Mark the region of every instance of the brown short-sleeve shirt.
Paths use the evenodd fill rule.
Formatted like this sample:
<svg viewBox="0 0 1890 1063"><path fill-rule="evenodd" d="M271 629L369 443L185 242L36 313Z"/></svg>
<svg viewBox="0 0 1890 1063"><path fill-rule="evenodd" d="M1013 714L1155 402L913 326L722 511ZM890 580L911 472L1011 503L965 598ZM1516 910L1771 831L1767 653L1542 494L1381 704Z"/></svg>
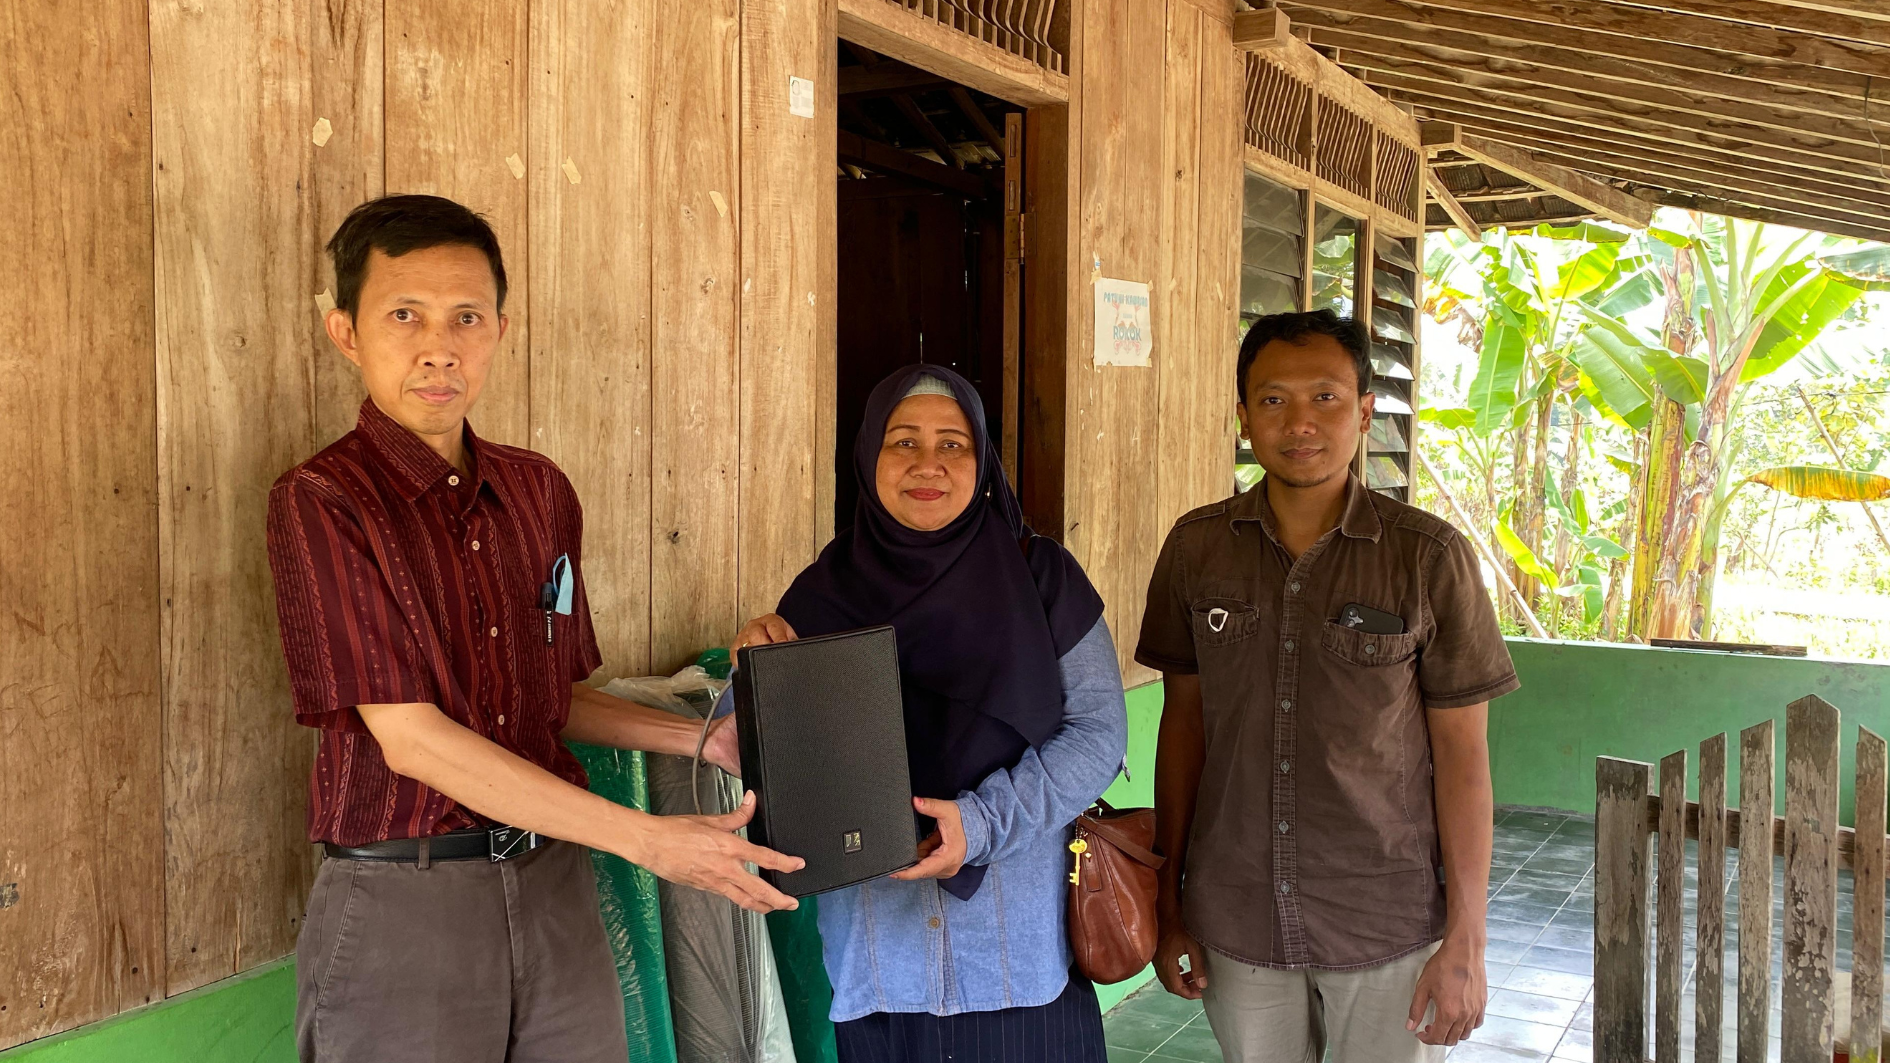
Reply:
<svg viewBox="0 0 1890 1063"><path fill-rule="evenodd" d="M1264 486L1184 515L1169 533L1151 582L1136 659L1151 668L1201 676L1206 751L1181 898L1186 925L1205 945L1243 962L1277 968L1347 969L1384 963L1439 939L1445 912L1425 710L1472 706L1519 687L1472 549L1456 528L1428 513L1369 491L1351 478L1342 522L1294 561L1279 543ZM1403 618L1403 634L1370 634L1336 622L1351 602Z"/></svg>
<svg viewBox="0 0 1890 1063"><path fill-rule="evenodd" d="M559 737L568 717L572 689L601 663L585 595L581 565L582 513L571 483L549 459L532 452L480 440L466 428L473 469L464 476L370 401L363 404L356 429L280 478L270 494L267 535L283 647L296 719L320 733L310 781L308 827L310 840L354 846L387 839L428 836L481 823L471 811L416 780L393 773L355 706L431 702L448 718L575 785L586 785L585 772ZM559 557L568 557L574 593L570 614L552 613L550 641L540 593Z"/></svg>

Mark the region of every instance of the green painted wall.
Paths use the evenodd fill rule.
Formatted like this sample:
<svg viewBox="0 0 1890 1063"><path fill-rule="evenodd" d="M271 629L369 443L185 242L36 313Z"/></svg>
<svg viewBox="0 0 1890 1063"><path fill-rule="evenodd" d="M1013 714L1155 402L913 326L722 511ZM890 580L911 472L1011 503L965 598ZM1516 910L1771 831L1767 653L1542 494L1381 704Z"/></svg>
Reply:
<svg viewBox="0 0 1890 1063"><path fill-rule="evenodd" d="M1104 796L1115 807L1144 807L1153 805L1154 760L1163 698L1160 683L1153 683L1129 690L1126 695L1129 729L1127 761L1128 778L1119 777ZM1154 978L1150 967L1127 981L1113 985L1098 987L1099 1000L1105 1012Z"/></svg>
<svg viewBox="0 0 1890 1063"><path fill-rule="evenodd" d="M1776 721L1779 809L1784 801L1784 717L1787 704L1811 693L1824 698L1842 712L1842 821L1852 822L1851 786L1858 723L1890 735L1890 665L1715 653L1624 645L1511 639L1509 645L1523 688L1492 703L1490 733L1493 777L1497 802L1593 812L1595 757L1605 755L1649 762L1682 748L1690 750L1689 775L1696 773L1699 741L1724 730L1730 735L1729 777L1737 780L1737 731L1770 717ZM1697 798L1697 781L1690 780L1689 792Z"/></svg>
<svg viewBox="0 0 1890 1063"><path fill-rule="evenodd" d="M284 960L120 1016L0 1053L2 1063L282 1063L295 1063L296 1054L294 1039L295 981L292 961Z"/></svg>

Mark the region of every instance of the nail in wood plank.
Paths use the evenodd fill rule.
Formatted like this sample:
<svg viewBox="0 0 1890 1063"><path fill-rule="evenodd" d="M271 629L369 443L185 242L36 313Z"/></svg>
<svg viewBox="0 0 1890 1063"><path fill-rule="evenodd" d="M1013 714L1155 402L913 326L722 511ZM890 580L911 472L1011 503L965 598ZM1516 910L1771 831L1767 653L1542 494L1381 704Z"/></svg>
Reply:
<svg viewBox="0 0 1890 1063"><path fill-rule="evenodd" d="M1646 1044L1646 974L1650 836L1646 833L1645 808L1652 768L1649 764L1600 756L1596 763L1595 997L1594 1040L1597 1060L1641 1060Z"/></svg>
<svg viewBox="0 0 1890 1063"><path fill-rule="evenodd" d="M1885 915L1886 740L1868 729L1860 726L1856 750L1854 884L1850 1044L1850 1059L1855 1063L1879 1063L1882 1049L1884 921Z"/></svg>
<svg viewBox="0 0 1890 1063"><path fill-rule="evenodd" d="M1656 901L1656 951L1655 1058L1658 1063L1680 1063L1680 1006L1683 946L1683 907L1685 868L1687 751L1683 749L1664 757L1659 764L1660 811L1658 833Z"/></svg>
<svg viewBox="0 0 1890 1063"><path fill-rule="evenodd" d="M1727 821L1726 757L1727 735L1723 732L1704 741L1700 746L1696 947L1697 956L1694 1059L1718 1063L1722 1056L1725 877Z"/></svg>
<svg viewBox="0 0 1890 1063"><path fill-rule="evenodd" d="M1823 1063L1833 1057L1833 974L1835 958L1840 716L1836 709L1814 695L1790 704L1787 714L1784 932L1781 1063Z"/></svg>
<svg viewBox="0 0 1890 1063"><path fill-rule="evenodd" d="M1770 830L1743 830L1740 837L1737 1053L1737 1063L1767 1063L1769 1031L1773 837ZM1774 813L1775 722L1768 720L1741 731L1740 808L1742 825L1770 823Z"/></svg>

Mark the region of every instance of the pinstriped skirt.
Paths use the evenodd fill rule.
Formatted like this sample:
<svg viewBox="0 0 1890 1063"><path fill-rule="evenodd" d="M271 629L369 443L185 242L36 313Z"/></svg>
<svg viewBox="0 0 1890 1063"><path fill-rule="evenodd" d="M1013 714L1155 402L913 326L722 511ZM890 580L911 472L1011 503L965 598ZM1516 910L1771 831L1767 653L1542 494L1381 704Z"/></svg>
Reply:
<svg viewBox="0 0 1890 1063"><path fill-rule="evenodd" d="M1047 1005L943 1016L906 1013L877 1013L834 1025L839 1063L1106 1063L1107 1054L1099 1005L1093 984L1073 971L1068 986L1058 998Z"/></svg>

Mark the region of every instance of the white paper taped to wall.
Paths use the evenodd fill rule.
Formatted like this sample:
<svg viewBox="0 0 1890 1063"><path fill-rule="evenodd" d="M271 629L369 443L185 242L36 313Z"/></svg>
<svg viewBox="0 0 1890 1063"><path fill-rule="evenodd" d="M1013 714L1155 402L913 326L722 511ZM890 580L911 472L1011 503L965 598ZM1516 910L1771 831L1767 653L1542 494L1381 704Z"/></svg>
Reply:
<svg viewBox="0 0 1890 1063"><path fill-rule="evenodd" d="M1127 366L1146 367L1152 364L1153 335L1151 325L1150 286L1146 283L1100 277L1095 281L1094 342L1094 364L1098 366Z"/></svg>
<svg viewBox="0 0 1890 1063"><path fill-rule="evenodd" d="M561 168L563 172L571 184L576 185L581 182L581 176L573 160L568 157L564 161Z"/></svg>
<svg viewBox="0 0 1890 1063"><path fill-rule="evenodd" d="M795 116L811 119L815 116L815 86L812 80L790 75L788 96L790 113Z"/></svg>
<svg viewBox="0 0 1890 1063"><path fill-rule="evenodd" d="M506 165L516 179L524 179L526 172L526 168L520 156L515 153L505 158Z"/></svg>
<svg viewBox="0 0 1890 1063"><path fill-rule="evenodd" d="M315 122L311 136L312 143L318 147L324 147L329 141L333 133L333 128L330 120L325 117L321 117Z"/></svg>

